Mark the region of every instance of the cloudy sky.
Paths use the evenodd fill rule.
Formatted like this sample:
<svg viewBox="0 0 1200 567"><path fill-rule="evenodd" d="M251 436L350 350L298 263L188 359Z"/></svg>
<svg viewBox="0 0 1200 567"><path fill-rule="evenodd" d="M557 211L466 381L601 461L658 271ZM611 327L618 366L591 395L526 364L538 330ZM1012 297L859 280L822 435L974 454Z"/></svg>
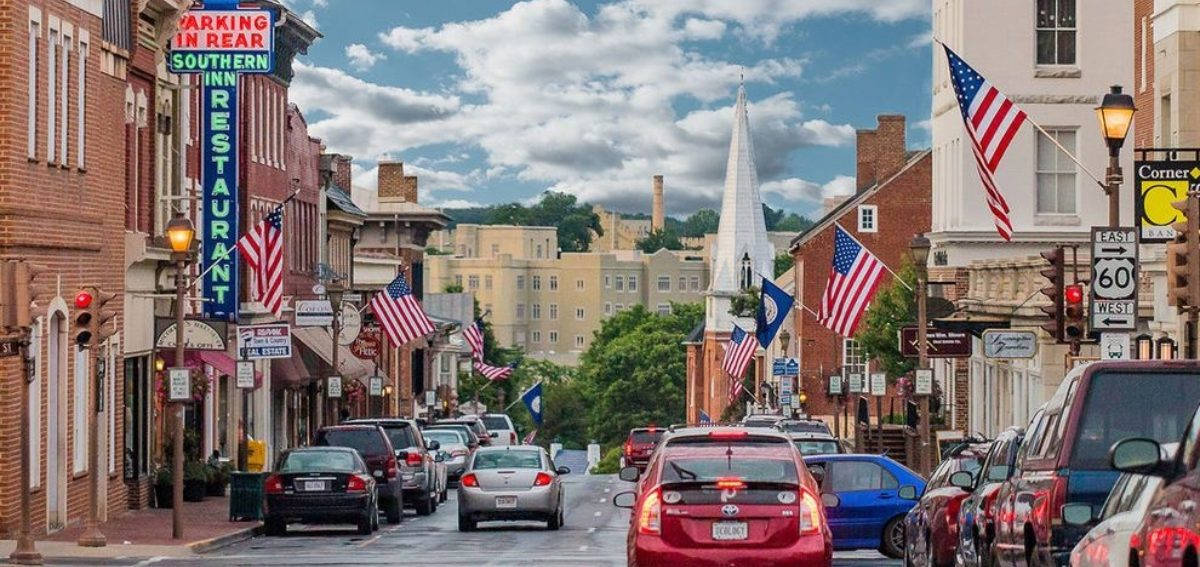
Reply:
<svg viewBox="0 0 1200 567"><path fill-rule="evenodd" d="M305 114L312 134L323 139L329 150L355 156L356 184L374 187L376 160L397 159L419 177L422 203L451 207L535 199L548 188L630 212L648 211L651 174L665 174L668 212L677 216L720 202L734 97L742 75L749 95L751 125L764 197L773 206L804 213L819 209L820 196L851 190L854 166L853 129L873 127L876 113L903 113L909 117L909 147L928 145L930 54L928 0L532 0L516 3L487 0L287 0L288 4L325 35L296 64L291 96Z"/></svg>

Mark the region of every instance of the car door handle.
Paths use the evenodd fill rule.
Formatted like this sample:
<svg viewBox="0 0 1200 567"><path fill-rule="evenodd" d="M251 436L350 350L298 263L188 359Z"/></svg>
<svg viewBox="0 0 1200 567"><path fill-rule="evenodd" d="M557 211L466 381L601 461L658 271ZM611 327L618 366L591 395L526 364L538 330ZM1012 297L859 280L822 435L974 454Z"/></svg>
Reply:
<svg viewBox="0 0 1200 567"><path fill-rule="evenodd" d="M890 499L894 497L896 495L889 493L882 493L877 496L880 499Z"/></svg>

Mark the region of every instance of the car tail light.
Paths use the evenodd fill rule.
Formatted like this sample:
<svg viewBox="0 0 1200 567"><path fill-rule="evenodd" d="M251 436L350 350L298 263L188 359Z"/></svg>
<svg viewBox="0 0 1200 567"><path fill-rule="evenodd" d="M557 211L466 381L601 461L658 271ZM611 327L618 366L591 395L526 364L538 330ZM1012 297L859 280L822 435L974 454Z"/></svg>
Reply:
<svg viewBox="0 0 1200 567"><path fill-rule="evenodd" d="M533 486L548 486L552 481L552 477L548 473L542 472L538 472L536 476L534 481Z"/></svg>
<svg viewBox="0 0 1200 567"><path fill-rule="evenodd" d="M1050 496L1049 517L1050 523L1055 524L1061 523L1061 510L1066 501L1068 489L1068 478L1064 475L1056 476L1050 490Z"/></svg>
<svg viewBox="0 0 1200 567"><path fill-rule="evenodd" d="M264 489L267 494L278 494L283 492L283 478L276 474L272 474L267 478L264 484Z"/></svg>
<svg viewBox="0 0 1200 567"><path fill-rule="evenodd" d="M405 462L406 466L413 467L417 467L422 465L423 459L422 455L417 452L408 452L405 458Z"/></svg>
<svg viewBox="0 0 1200 567"><path fill-rule="evenodd" d="M708 438L716 440L723 440L744 439L748 437L748 432L744 431L709 431Z"/></svg>
<svg viewBox="0 0 1200 567"><path fill-rule="evenodd" d="M510 432L510 444L514 444L513 445L517 444L517 436L516 432Z"/></svg>
<svg viewBox="0 0 1200 567"><path fill-rule="evenodd" d="M815 497L807 491L801 491L800 498L799 527L802 535L817 533L821 530L822 522L820 507Z"/></svg>
<svg viewBox="0 0 1200 567"><path fill-rule="evenodd" d="M661 505L659 489L655 488L654 490L648 492L642 503L638 516L638 529L640 534L654 534L656 535L661 533Z"/></svg>
<svg viewBox="0 0 1200 567"><path fill-rule="evenodd" d="M738 477L722 477L717 479L716 484L716 488L723 490L740 490L745 488L745 483Z"/></svg>
<svg viewBox="0 0 1200 567"><path fill-rule="evenodd" d="M399 474L397 461L394 455L388 456L385 465L387 479L393 479L397 478Z"/></svg>
<svg viewBox="0 0 1200 567"><path fill-rule="evenodd" d="M957 525L957 521L961 506L962 499L956 498L952 498L947 503L946 511L945 512L948 525L955 529Z"/></svg>
<svg viewBox="0 0 1200 567"><path fill-rule="evenodd" d="M627 456L632 455L633 449L633 443L631 438L625 442L623 453Z"/></svg>
<svg viewBox="0 0 1200 567"><path fill-rule="evenodd" d="M460 484L465 487L478 487L478 481L476 475L472 472L461 477Z"/></svg>
<svg viewBox="0 0 1200 567"><path fill-rule="evenodd" d="M348 479L346 491L354 493L365 492L367 485L365 480L360 475L350 475Z"/></svg>

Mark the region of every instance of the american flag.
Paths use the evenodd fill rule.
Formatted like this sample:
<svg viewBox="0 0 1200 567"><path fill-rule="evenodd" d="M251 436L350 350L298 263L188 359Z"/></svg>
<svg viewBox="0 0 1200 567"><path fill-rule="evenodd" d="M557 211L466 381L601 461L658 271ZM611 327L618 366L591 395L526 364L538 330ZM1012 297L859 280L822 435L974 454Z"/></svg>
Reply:
<svg viewBox="0 0 1200 567"><path fill-rule="evenodd" d="M742 392L742 379L746 369L759 345L755 336L747 333L735 323L729 342L726 347L722 368L730 375L731 379L729 394L731 400L735 400Z"/></svg>
<svg viewBox="0 0 1200 567"><path fill-rule="evenodd" d="M253 272L251 288L254 298L259 301L278 319L282 319L283 302L282 285L282 262L283 250L282 227L282 215L283 205L280 205L264 217L262 221L255 225L251 231L238 240L236 245L246 262Z"/></svg>
<svg viewBox="0 0 1200 567"><path fill-rule="evenodd" d="M978 172L986 191L986 201L993 215L996 229L1002 238L1007 241L1011 239L1012 230L1007 202L996 185L993 175L1016 133L1026 119L1026 114L1001 93L948 47L945 48L950 70L950 75L963 117L966 130L971 141Z"/></svg>
<svg viewBox="0 0 1200 567"><path fill-rule="evenodd" d="M403 274L399 274L390 284L374 295L369 304L372 311L381 324L385 334L392 345L398 347L434 331L434 325L422 308Z"/></svg>
<svg viewBox="0 0 1200 567"><path fill-rule="evenodd" d="M475 370L491 381L506 379L511 375L514 369L512 366L492 366L480 360L476 360L473 365Z"/></svg>
<svg viewBox="0 0 1200 567"><path fill-rule="evenodd" d="M484 352L484 339L482 331L483 326L482 321L477 319L468 328L464 330L464 337L471 348L472 354L472 358L479 361L483 360Z"/></svg>
<svg viewBox="0 0 1200 567"><path fill-rule="evenodd" d="M537 429L533 429L523 438L522 443L524 445L531 445L535 439L537 433Z"/></svg>
<svg viewBox="0 0 1200 567"><path fill-rule="evenodd" d="M876 291L886 268L874 255L857 241L839 225L835 225L835 238L831 272L822 298L818 319L823 325L845 337L853 336L860 319Z"/></svg>

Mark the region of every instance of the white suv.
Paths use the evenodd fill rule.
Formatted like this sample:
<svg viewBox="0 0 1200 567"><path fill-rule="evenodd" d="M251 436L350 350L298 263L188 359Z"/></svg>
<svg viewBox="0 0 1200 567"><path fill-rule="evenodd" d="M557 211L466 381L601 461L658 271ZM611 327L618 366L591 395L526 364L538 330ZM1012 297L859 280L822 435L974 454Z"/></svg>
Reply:
<svg viewBox="0 0 1200 567"><path fill-rule="evenodd" d="M492 442L492 446L500 446L519 445L519 441L515 426L509 416L505 414L492 413L490 414L485 414L481 417L485 426L489 432L494 434Z"/></svg>

